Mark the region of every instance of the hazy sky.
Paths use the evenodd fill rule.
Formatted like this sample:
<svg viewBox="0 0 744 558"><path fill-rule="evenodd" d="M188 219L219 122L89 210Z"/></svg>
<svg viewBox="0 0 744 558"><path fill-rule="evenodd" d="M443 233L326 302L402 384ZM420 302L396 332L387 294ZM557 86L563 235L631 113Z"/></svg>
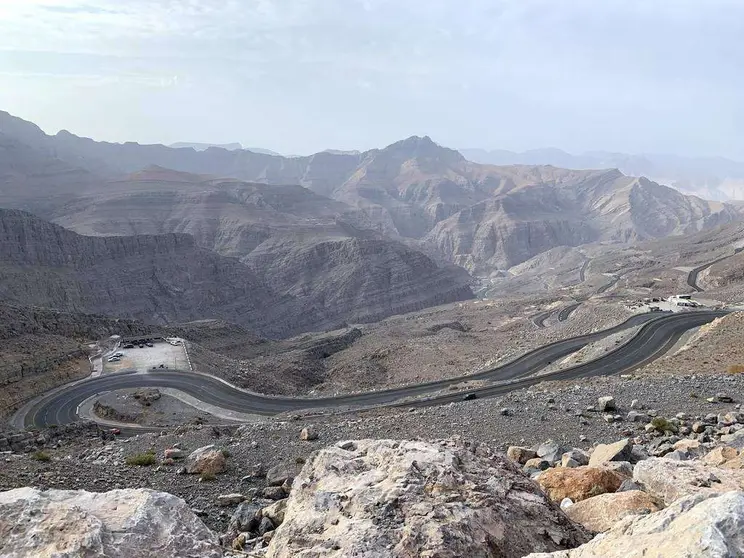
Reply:
<svg viewBox="0 0 744 558"><path fill-rule="evenodd" d="M444 146L522 149L553 146L576 152L591 149L744 157L744 1L735 0L0 0L0 108L33 121L50 133L64 128L81 135L113 141L168 142L181 141L232 142L274 149L286 153L307 153L330 147L347 149L377 147L414 134L428 134Z"/></svg>

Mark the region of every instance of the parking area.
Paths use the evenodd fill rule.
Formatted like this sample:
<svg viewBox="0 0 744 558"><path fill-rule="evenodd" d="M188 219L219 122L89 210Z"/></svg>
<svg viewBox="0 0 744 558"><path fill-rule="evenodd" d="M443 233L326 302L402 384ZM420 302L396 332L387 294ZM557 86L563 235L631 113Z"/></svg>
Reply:
<svg viewBox="0 0 744 558"><path fill-rule="evenodd" d="M184 370L190 370L185 349L182 344L173 345L162 340L151 340L150 345L144 344L135 344L130 348L125 341L116 350L103 355L103 373L107 374L127 370L135 370L143 372L157 368L162 368ZM120 360L111 362L107 359L114 353L121 353Z"/></svg>

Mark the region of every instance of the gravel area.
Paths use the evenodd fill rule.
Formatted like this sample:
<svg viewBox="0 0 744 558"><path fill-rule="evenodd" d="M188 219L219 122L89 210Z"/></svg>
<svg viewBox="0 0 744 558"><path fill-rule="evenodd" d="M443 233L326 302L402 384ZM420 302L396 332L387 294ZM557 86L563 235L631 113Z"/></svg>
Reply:
<svg viewBox="0 0 744 558"><path fill-rule="evenodd" d="M183 345L174 346L163 341L153 343L153 347L145 346L141 348L137 346L131 349L126 349L119 347L116 351L124 354L119 362L108 362L107 358L103 358L104 370L104 375L124 370L135 370L143 372L162 366L167 368L181 370L189 370L190 366ZM108 358L112 352L108 352L103 356Z"/></svg>
<svg viewBox="0 0 744 558"><path fill-rule="evenodd" d="M93 413L104 420L157 427L178 426L184 424L215 423L220 421L212 415L185 404L178 399L162 392L157 389L125 389L107 393L97 398Z"/></svg>

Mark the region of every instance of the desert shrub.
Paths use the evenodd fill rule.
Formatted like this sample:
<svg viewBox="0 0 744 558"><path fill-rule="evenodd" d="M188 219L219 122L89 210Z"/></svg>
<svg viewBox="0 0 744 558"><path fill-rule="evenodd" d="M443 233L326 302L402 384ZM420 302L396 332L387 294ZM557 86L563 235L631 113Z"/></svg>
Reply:
<svg viewBox="0 0 744 558"><path fill-rule="evenodd" d="M208 482L213 481L216 479L216 475L212 473L208 472L205 472L201 474L200 479L202 482Z"/></svg>
<svg viewBox="0 0 744 558"><path fill-rule="evenodd" d="M662 432L677 432L677 427L672 423L663 417L654 417L651 421L651 423L657 431Z"/></svg>
<svg viewBox="0 0 744 558"><path fill-rule="evenodd" d="M31 458L37 461L46 462L51 460L51 456L47 453L43 451L37 451L31 454Z"/></svg>
<svg viewBox="0 0 744 558"><path fill-rule="evenodd" d="M133 455L126 458L126 464L130 466L148 466L156 464L157 462L155 454L150 452Z"/></svg>

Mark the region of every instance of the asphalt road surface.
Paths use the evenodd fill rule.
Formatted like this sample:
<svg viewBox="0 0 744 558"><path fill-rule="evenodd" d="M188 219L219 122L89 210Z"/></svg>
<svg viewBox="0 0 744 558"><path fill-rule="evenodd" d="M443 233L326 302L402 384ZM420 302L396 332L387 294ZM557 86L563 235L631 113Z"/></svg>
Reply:
<svg viewBox="0 0 744 558"><path fill-rule="evenodd" d="M570 316L582 303L574 303L560 310L558 314L558 322L566 321Z"/></svg>
<svg viewBox="0 0 744 558"><path fill-rule="evenodd" d="M408 386L394 389L324 398L295 398L260 395L241 390L216 378L191 372L158 370L145 373L122 373L87 379L53 391L35 402L21 419L26 426L42 428L54 424L64 424L78 420L78 407L85 400L100 393L127 388L153 387L178 389L206 403L228 410L261 415L273 415L281 412L312 409L343 410L360 406L413 406L436 405L462 400L466 394L473 393L478 397L490 397L548 380L569 379L622 373L640 366L660 356L674 344L684 332L726 314L726 311L697 311L677 314L640 314L613 328L556 342L536 349L506 364L463 377ZM537 377L530 377L546 365L606 336L644 323L632 340L613 351L592 362ZM434 393L465 380L488 380L500 384L404 402L400 399Z"/></svg>

